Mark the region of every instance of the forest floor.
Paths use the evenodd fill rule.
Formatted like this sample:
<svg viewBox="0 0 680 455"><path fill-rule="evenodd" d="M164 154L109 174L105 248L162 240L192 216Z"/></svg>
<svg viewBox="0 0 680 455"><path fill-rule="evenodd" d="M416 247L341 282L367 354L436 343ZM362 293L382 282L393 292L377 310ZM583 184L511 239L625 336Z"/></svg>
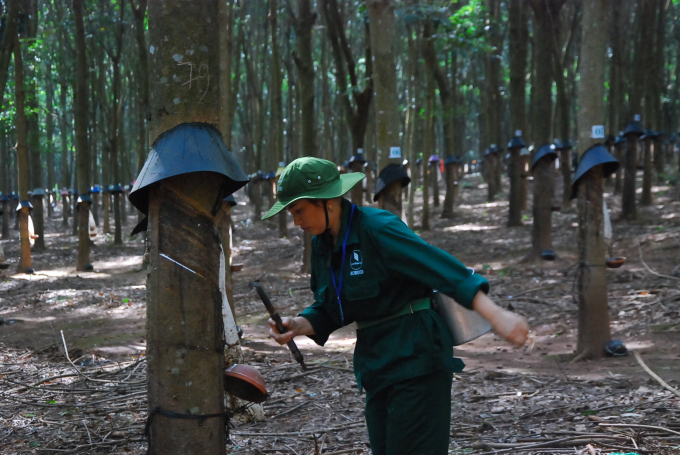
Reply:
<svg viewBox="0 0 680 455"><path fill-rule="evenodd" d="M532 329L532 341L524 348L514 348L490 333L455 350L467 365L464 372L454 375L450 454L510 453L515 454L680 454L680 399L645 372L633 355L572 362L577 340L578 308L573 296L577 258L575 205L553 215L553 237L557 260L535 264L522 263L531 245L531 211L526 211L524 227L506 229L508 183L495 203L485 203L486 188L477 175L465 176L454 219L439 219L440 207L434 209L430 231L418 233L428 242L449 252L490 279L492 297L501 305L527 316ZM92 256L95 272L75 273L77 240L58 212L46 222L46 251L33 253L34 275L14 274L18 253L17 230L3 245L11 267L3 272L0 289L0 409L0 454L58 453L145 453L144 425L146 420L145 305L146 270L142 270L143 239L125 236L124 246L114 246L112 236L96 236ZM324 349L303 338L297 341L312 371L301 373L286 350L267 339L264 306L246 284L258 278L282 314L295 315L312 301L308 275L301 274L302 232L291 224L288 238L278 239L276 222L254 221L249 205L234 207L234 263L244 264L243 271L233 274L237 320L244 330L243 347L247 363L257 367L266 377L270 399L264 404L265 422L233 422L227 454L370 454L363 414L363 401L352 372L352 353L356 339L353 325L335 332ZM654 186L654 206L639 209L639 222L617 221L621 200L606 187L606 199L612 214L614 240L611 255L627 257L625 266L607 271L611 332L675 390L680 384L680 187ZM137 217L130 215L124 233L131 231ZM64 345L72 362L66 359Z"/></svg>

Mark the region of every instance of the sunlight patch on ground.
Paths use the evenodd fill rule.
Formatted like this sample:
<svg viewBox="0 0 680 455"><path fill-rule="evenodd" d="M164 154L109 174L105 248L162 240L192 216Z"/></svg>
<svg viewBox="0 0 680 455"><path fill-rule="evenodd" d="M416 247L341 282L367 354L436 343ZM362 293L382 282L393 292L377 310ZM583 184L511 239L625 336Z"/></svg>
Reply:
<svg viewBox="0 0 680 455"><path fill-rule="evenodd" d="M460 208L465 209L480 209L496 207L509 207L509 201L496 201L494 202L486 202L481 204L471 205L463 204L459 205Z"/></svg>
<svg viewBox="0 0 680 455"><path fill-rule="evenodd" d="M130 257L122 258L110 261L95 262L95 269L109 269L127 267L137 265L141 265L143 260L142 256L134 256Z"/></svg>
<svg viewBox="0 0 680 455"><path fill-rule="evenodd" d="M462 225L450 226L443 229L444 232L472 232L490 230L498 230L500 226L488 226L473 224L464 224Z"/></svg>

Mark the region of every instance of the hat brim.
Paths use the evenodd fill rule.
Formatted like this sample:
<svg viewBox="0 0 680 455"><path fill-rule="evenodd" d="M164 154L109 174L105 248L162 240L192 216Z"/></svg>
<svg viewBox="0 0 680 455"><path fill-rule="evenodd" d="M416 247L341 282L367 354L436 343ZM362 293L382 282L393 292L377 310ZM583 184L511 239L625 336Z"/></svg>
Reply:
<svg viewBox="0 0 680 455"><path fill-rule="evenodd" d="M302 199L331 199L343 196L349 191L358 183L365 178L365 173L357 172L346 174L341 174L338 180L328 187L317 191L304 193L290 199L279 199L262 218L264 220L272 217L277 214L291 204Z"/></svg>

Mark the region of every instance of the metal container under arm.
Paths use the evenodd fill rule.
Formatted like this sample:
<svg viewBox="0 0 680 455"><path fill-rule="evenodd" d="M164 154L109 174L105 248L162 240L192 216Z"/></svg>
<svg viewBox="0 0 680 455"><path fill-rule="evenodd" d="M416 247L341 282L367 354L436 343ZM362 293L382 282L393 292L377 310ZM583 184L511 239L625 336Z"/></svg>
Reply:
<svg viewBox="0 0 680 455"><path fill-rule="evenodd" d="M468 309L458 303L453 299L435 290L431 299L436 303L436 310L439 314L446 322L450 330L453 340L453 345L458 346L479 338L492 329L489 322L479 314L473 310Z"/></svg>

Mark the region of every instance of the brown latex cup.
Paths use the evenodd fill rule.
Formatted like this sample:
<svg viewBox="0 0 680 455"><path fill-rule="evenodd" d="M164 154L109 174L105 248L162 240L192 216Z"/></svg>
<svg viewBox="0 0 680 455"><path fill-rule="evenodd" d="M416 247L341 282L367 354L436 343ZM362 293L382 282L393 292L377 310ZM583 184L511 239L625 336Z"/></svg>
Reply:
<svg viewBox="0 0 680 455"><path fill-rule="evenodd" d="M616 258L610 258L606 260L606 266L609 268L618 268L622 266L626 261L626 257L618 257Z"/></svg>
<svg viewBox="0 0 680 455"><path fill-rule="evenodd" d="M256 368L246 365L240 364L236 364L224 371L224 387L225 391L236 397L249 402L260 403L264 402L268 397L265 381L263 377Z"/></svg>

